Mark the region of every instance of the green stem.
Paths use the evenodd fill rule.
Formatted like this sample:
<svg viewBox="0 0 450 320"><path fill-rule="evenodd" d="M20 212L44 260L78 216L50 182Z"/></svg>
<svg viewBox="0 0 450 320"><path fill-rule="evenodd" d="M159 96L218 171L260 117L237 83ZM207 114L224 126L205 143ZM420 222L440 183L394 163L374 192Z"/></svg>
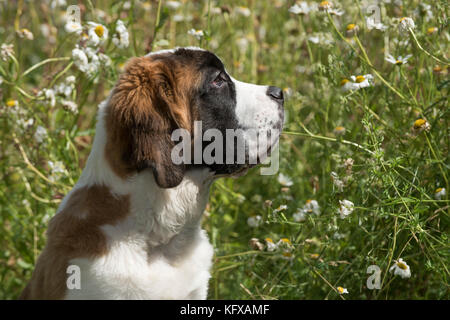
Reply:
<svg viewBox="0 0 450 320"><path fill-rule="evenodd" d="M62 57L58 58L50 58L42 61L34 65L22 73L21 77L23 77L30 73L41 66L51 62L62 61L66 61L72 59L69 57Z"/></svg>
<svg viewBox="0 0 450 320"><path fill-rule="evenodd" d="M411 28L408 28L415 42L421 51L422 51L430 57L442 64L448 65L450 64L449 62L445 62L436 57L427 51L422 47L418 41L418 40L415 34Z"/></svg>
<svg viewBox="0 0 450 320"><path fill-rule="evenodd" d="M308 130L301 124L303 128L307 133L293 132L287 131L283 131L283 134L298 136L310 137L316 139L329 141L334 142L341 142L341 143L354 146L372 155L375 153L362 146L356 143L342 139L338 139L324 136L316 135L312 133Z"/></svg>

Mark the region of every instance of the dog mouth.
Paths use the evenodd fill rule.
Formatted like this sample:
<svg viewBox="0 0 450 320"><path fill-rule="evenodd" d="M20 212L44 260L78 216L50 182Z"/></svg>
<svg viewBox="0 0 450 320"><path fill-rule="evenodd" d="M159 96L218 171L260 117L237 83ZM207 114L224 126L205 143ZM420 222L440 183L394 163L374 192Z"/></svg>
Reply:
<svg viewBox="0 0 450 320"><path fill-rule="evenodd" d="M246 156L245 163L241 164L235 164L223 165L218 169L214 175L215 178L226 177L230 177L237 178L243 176L251 169L259 165L263 164L265 160L271 156L272 151L279 142L279 135L272 144L268 146L266 151L263 156L258 155L256 159L256 163L250 163L248 153Z"/></svg>

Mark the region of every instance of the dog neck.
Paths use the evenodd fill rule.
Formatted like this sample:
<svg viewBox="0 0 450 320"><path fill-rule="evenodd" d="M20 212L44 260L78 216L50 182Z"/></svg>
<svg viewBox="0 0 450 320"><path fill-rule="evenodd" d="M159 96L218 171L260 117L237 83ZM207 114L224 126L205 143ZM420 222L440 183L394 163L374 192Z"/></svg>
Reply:
<svg viewBox="0 0 450 320"><path fill-rule="evenodd" d="M182 239L188 234L193 234L199 230L201 217L205 209L212 180L212 173L207 169L194 169L187 171L183 180L178 186L168 189L160 188L156 183L151 170L144 170L125 179L117 175L106 160L104 155L107 138L104 117L107 102L103 102L99 107L96 130L93 146L82 174L74 189L96 186L106 186L113 196L128 196L130 200L129 212L123 220L114 225L101 226L103 230L110 239L113 235L115 240L134 235L145 238L146 243L153 247L169 244L175 236L180 235ZM70 197L70 193L64 200L60 207L64 208L64 203Z"/></svg>

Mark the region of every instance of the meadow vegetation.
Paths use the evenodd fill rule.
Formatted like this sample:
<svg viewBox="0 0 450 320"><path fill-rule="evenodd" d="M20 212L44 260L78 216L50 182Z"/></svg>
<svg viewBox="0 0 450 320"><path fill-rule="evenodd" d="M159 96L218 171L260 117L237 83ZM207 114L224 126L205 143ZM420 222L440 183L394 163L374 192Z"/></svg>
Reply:
<svg viewBox="0 0 450 320"><path fill-rule="evenodd" d="M222 179L214 182L203 223L215 249L209 299L449 299L449 154L448 56L449 52L448 1L388 0L298 1L283 0L265 1L201 0L193 1L76 1L54 0L32 1L0 1L0 299L16 299L28 280L37 257L45 244L45 231L62 198L78 180L90 150L94 134L97 107L114 85L126 61L131 57L178 46L198 46L212 51L222 58L230 75L242 81L274 85L284 88L286 121L280 143L279 171L273 175L262 175L257 167L244 177Z"/></svg>

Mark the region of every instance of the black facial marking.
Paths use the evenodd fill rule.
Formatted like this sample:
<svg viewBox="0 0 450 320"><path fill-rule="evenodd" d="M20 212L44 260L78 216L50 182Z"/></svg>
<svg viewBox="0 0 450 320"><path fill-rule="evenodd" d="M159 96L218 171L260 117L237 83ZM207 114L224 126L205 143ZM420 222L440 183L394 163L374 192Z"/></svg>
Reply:
<svg viewBox="0 0 450 320"><path fill-rule="evenodd" d="M210 52L206 51L183 49L178 49L174 54L184 57L189 57L193 62L201 76L202 80L200 86L194 94L195 99L194 103L198 117L196 121L202 121L202 134L209 129L218 129L222 134L223 138L223 158L221 163L205 164L201 166L207 166L217 174L227 174L232 173L240 169L243 165L226 164L226 129L238 129L238 123L235 112L236 106L236 91L234 83L226 72L223 64L217 56ZM205 140L202 144L202 150L212 142ZM219 87L216 81L219 76L222 82ZM236 159L237 157L235 148L234 153Z"/></svg>
<svg viewBox="0 0 450 320"><path fill-rule="evenodd" d="M223 64L217 56L208 51L185 48L175 50L174 55L180 62L195 67L201 78L200 84L192 94L192 112L195 116L193 121L202 121L202 134L209 129L217 129L222 133L223 141L223 155L221 163L205 164L193 164L187 167L208 167L217 174L231 174L240 170L249 164L236 164L238 159L236 137L234 145L234 164L226 164L227 155L226 140L226 129L240 129L236 114L236 89L234 83L226 72ZM202 152L209 145L213 141L202 141ZM216 80L219 76L223 83L217 84Z"/></svg>

